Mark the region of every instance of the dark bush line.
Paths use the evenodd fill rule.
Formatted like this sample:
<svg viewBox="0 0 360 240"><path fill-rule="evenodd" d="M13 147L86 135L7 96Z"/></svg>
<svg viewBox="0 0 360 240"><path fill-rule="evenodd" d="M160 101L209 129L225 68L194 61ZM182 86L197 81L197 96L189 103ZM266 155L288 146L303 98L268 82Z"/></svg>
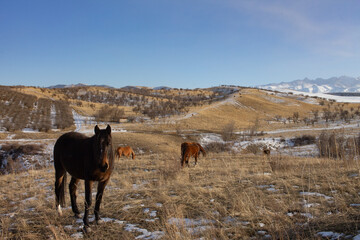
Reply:
<svg viewBox="0 0 360 240"><path fill-rule="evenodd" d="M316 140L316 137L311 135L302 135L304 136L296 137L292 138L291 141L294 145L295 146L303 146L313 144L315 144Z"/></svg>
<svg viewBox="0 0 360 240"><path fill-rule="evenodd" d="M5 144L1 146L0 151L0 174L14 173L19 172L25 170L23 164L23 156L26 155L37 155L42 153L44 148L44 146L39 144L26 144L22 145L15 143L17 144Z"/></svg>
<svg viewBox="0 0 360 240"><path fill-rule="evenodd" d="M220 153L221 152L227 152L231 151L231 144L227 143L215 142L214 142L207 144L205 147L205 151L208 152Z"/></svg>

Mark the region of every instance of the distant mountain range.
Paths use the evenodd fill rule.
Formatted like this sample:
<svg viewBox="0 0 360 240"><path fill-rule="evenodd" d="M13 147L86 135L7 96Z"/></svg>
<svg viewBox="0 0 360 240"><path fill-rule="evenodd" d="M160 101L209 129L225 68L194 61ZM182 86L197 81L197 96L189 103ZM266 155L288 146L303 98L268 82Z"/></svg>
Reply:
<svg viewBox="0 0 360 240"><path fill-rule="evenodd" d="M47 87L49 88L53 88L51 89L58 88L65 88L82 87L99 87L112 88L111 86L103 85L88 85L80 83L76 84L72 84L68 85L60 84Z"/></svg>
<svg viewBox="0 0 360 240"><path fill-rule="evenodd" d="M313 80L306 78L302 80L297 80L289 82L274 83L270 84L257 86L259 88L282 91L287 90L294 90L303 92L314 93L343 93L360 92L360 77L356 78L344 76L339 77L334 77L327 79L318 78Z"/></svg>
<svg viewBox="0 0 360 240"><path fill-rule="evenodd" d="M113 88L112 86L104 85L87 85L85 84L80 83L76 84L69 84L71 85L60 84L47 87L52 89L59 88L66 88L83 87L100 87L109 88ZM150 87L149 87L131 86L125 86L120 89L123 89L129 90L134 89L149 88L151 89ZM158 86L160 87L156 87L152 88L152 89L157 90L171 90L172 88L165 86Z"/></svg>

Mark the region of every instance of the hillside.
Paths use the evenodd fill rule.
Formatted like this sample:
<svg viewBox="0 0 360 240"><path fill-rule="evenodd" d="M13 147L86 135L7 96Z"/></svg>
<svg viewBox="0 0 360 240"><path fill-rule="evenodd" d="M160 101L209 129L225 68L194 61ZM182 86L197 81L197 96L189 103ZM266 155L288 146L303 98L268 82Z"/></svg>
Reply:
<svg viewBox="0 0 360 240"><path fill-rule="evenodd" d="M228 91L221 91L210 89L188 90L185 89L155 90L145 88L123 89L112 89L100 87L96 87L80 86L81 87L58 88L49 89L45 88L23 87L0 87L2 95L0 103L3 108L0 129L8 131L14 131L26 129L32 129L38 131L49 131L52 129L75 129L75 124L76 120L73 116L80 116L100 122L110 122L114 123L125 122L141 122L186 113L191 107L209 104L215 101L219 101L227 96ZM236 91L232 89L230 92Z"/></svg>
<svg viewBox="0 0 360 240"><path fill-rule="evenodd" d="M340 119L345 114L347 119L357 119L359 103L350 104L338 103L315 97L288 94L264 90L238 87L220 87L194 90L161 88L160 90L145 88L118 89L98 87L82 86L80 87L58 88L10 87L0 87L1 95L0 103L2 107L0 126L1 131L38 131L47 132L63 130L76 130L89 124L90 128L96 123L110 123L129 130L145 131L160 130L172 130L176 129L220 132L227 124L232 123L237 130L242 131L247 130L255 126L258 131L270 130L286 123L287 128L301 123L306 124L318 121L318 118L323 118L332 113L333 120Z"/></svg>

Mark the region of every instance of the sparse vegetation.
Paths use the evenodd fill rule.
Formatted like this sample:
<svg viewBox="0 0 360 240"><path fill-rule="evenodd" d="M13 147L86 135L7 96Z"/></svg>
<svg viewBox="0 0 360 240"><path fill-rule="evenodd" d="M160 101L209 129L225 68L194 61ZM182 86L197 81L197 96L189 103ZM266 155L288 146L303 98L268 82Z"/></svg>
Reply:
<svg viewBox="0 0 360 240"><path fill-rule="evenodd" d="M360 137L347 137L342 134L337 133L333 132L329 133L325 131L320 134L320 135L317 141L317 145L319 152L320 157L324 157L352 161L360 157Z"/></svg>
<svg viewBox="0 0 360 240"><path fill-rule="evenodd" d="M4 198L0 199L1 231L2 238L41 239L55 238L68 239L78 236L90 239L110 238L131 239L154 236L158 236L162 239L196 239L200 238L211 239L261 239L265 236L278 239L319 239L319 232L329 231L354 237L358 233L359 209L356 204L359 200L358 178L352 176L359 171L356 166L348 167L339 162L328 159L311 159L282 157L277 159L272 158L270 164L264 164L264 157L249 155L211 154L196 167L180 170L177 155L142 155L137 160L124 160L116 162L115 170L103 197L102 214L104 222L99 225L91 224L93 231L85 237L81 231L81 224L74 220L72 210L66 207L63 218L58 216L54 207L53 196L53 169L35 170L24 173L1 176L0 193ZM79 195L78 199L79 207L83 208L84 190L83 181L78 186ZM67 206L71 206L67 192Z"/></svg>
<svg viewBox="0 0 360 240"><path fill-rule="evenodd" d="M46 132L54 128L63 129L73 126L73 119L71 110L68 103L61 101L56 101L45 98L38 98L34 96L15 91L8 87L0 87L0 96L1 94L0 105L2 110L0 114L1 116L0 127L8 131L13 131L22 130L25 128Z"/></svg>
<svg viewBox="0 0 360 240"><path fill-rule="evenodd" d="M33 158L30 156L42 155L43 146L38 144L29 144L21 145L14 143L16 144L5 144L1 145L0 152L0 174L19 173L17 172L28 170L28 166L24 166L24 160L28 157ZM46 164L41 164L33 162L27 164L33 164L32 169L40 168L46 166Z"/></svg>
<svg viewBox="0 0 360 240"><path fill-rule="evenodd" d="M227 143L213 142L208 144L207 144L205 148L206 152L222 153L227 152L231 152L231 144Z"/></svg>
<svg viewBox="0 0 360 240"><path fill-rule="evenodd" d="M255 155L261 153L264 148L265 147L267 147L264 144L260 143L250 143L250 144L246 146L245 151L245 153L251 153Z"/></svg>
<svg viewBox="0 0 360 240"><path fill-rule="evenodd" d="M124 118L125 114L123 109L120 109L116 107L111 107L107 105L105 105L95 114L94 118L95 116L96 121L103 122L120 122L121 119Z"/></svg>
<svg viewBox="0 0 360 240"><path fill-rule="evenodd" d="M235 137L235 123L236 122L232 121L228 123L224 126L224 127L221 133L222 137L224 141L229 141L234 139Z"/></svg>

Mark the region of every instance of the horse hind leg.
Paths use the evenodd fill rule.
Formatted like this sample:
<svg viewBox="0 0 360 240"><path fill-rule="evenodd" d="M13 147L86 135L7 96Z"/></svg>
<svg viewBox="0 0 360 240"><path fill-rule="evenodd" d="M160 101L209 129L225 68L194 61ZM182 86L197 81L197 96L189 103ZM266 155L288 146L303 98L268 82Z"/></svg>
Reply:
<svg viewBox="0 0 360 240"><path fill-rule="evenodd" d="M187 166L188 168L189 166L189 161L190 157L188 154L185 158L185 162Z"/></svg>
<svg viewBox="0 0 360 240"><path fill-rule="evenodd" d="M77 184L79 183L79 179L72 177L69 185L69 189L71 200L72 211L74 212L76 218L80 218L80 211L78 209L76 201L77 195L76 197Z"/></svg>

